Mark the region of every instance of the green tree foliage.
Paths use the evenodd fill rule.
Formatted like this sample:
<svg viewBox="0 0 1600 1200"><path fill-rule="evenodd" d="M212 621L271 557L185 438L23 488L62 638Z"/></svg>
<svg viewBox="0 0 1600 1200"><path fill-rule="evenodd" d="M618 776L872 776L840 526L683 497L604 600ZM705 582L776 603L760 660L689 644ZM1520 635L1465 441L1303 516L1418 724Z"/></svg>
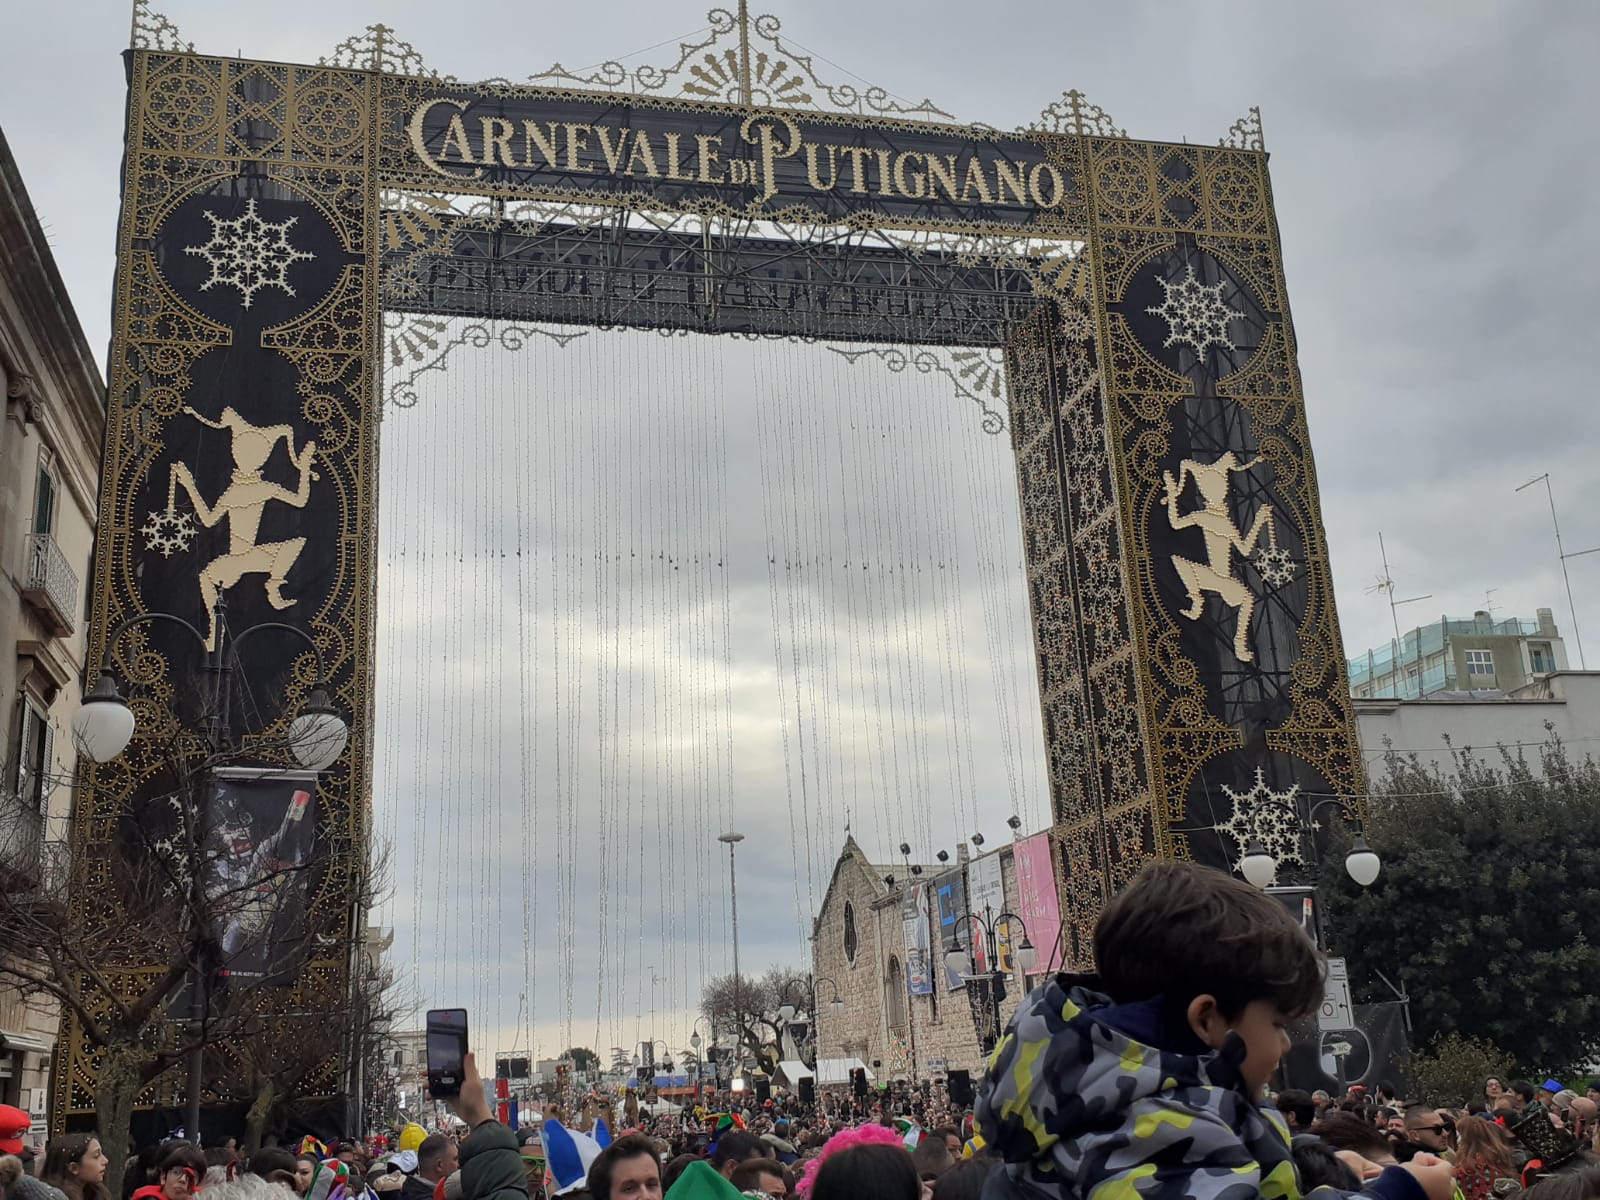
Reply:
<svg viewBox="0 0 1600 1200"><path fill-rule="evenodd" d="M562 1057L571 1061L575 1070L581 1072L590 1072L598 1069L600 1065L600 1057L595 1051L582 1047L572 1047L565 1051Z"/></svg>
<svg viewBox="0 0 1600 1200"><path fill-rule="evenodd" d="M1453 1035L1486 1041L1509 1055L1527 1073L1564 1076L1600 1055L1600 947L1600 766L1591 758L1574 762L1557 740L1541 748L1534 763L1501 750L1490 759L1459 750L1449 775L1391 753L1383 779L1374 781L1367 834L1383 861L1382 875L1370 889L1359 888L1344 872L1340 847L1325 856L1321 890L1336 951L1349 958L1351 978L1367 988L1365 999L1389 999L1378 971L1409 993L1416 1040L1425 1045Z"/></svg>
<svg viewBox="0 0 1600 1200"><path fill-rule="evenodd" d="M1436 1106L1463 1106L1470 1101L1483 1099L1484 1084L1491 1076L1508 1085L1515 1073L1512 1058L1490 1042L1451 1033L1437 1039L1426 1051L1413 1054L1410 1066L1412 1082L1411 1094L1416 1098Z"/></svg>

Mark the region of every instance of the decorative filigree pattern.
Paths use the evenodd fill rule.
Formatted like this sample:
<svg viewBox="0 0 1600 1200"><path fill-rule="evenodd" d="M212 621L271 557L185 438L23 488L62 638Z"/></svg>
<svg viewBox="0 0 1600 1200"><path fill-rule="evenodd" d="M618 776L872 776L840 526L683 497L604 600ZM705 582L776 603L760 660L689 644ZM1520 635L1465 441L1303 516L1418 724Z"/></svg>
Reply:
<svg viewBox="0 0 1600 1200"><path fill-rule="evenodd" d="M955 118L926 99L916 103L897 98L881 87L828 83L818 75L813 57L784 42L779 19L771 14L754 17L742 29L739 15L722 8L710 10L704 38L679 43L677 60L666 67L644 66L631 69L614 60L586 72L575 73L558 64L528 78L534 85L671 95L758 108L814 109L831 107L835 111L948 121Z"/></svg>
<svg viewBox="0 0 1600 1200"><path fill-rule="evenodd" d="M1361 791L1348 698L1338 671L1323 662L1338 639L1298 378L1293 367L1291 331L1283 311L1281 270L1262 176L1241 151L1186 148L1208 204L1188 219L1200 249L1235 287L1229 301L1256 314L1226 332L1237 343L1264 318L1255 350L1241 368L1200 390L1195 377L1209 377L1210 365L1196 364L1188 378L1156 362L1150 350L1163 340L1159 325L1141 336L1123 311L1107 314L1112 401L1122 485L1129 497L1128 555L1139 566L1130 580L1150 650L1142 652L1167 821L1196 823L1206 799L1199 766L1247 778L1260 765L1275 779L1282 765L1262 756L1292 754L1336 790ZM1162 498L1167 473L1176 481L1185 463L1214 468L1230 454L1241 468L1259 458L1261 469L1229 473L1228 495L1205 520L1223 543L1236 531L1235 562L1197 556L1169 540L1173 514ZM1125 305L1140 281L1189 279L1181 236L1159 234L1172 220L1152 204L1144 228L1103 231L1099 244L1111 302ZM1279 712L1264 733L1265 750L1246 750L1239 723L1270 702ZM1216 843L1171 831L1169 853L1217 858ZM1201 515L1185 497L1178 502L1179 524ZM1186 622L1198 594L1205 612ZM1209 352L1227 360L1229 351L1213 344ZM1186 331L1205 342L1204 324ZM1197 486L1189 492L1204 506L1208 501ZM1213 335L1222 327L1220 315L1208 325ZM1244 635L1238 622L1251 610Z"/></svg>
<svg viewBox="0 0 1600 1200"><path fill-rule="evenodd" d="M892 372L902 373L910 366L924 374L937 374L949 379L954 386L956 398L977 404L982 413L982 428L988 434L1000 434L1006 427L1004 414L996 406L1004 401L1004 358L998 350L971 350L918 347L873 347L858 349L829 344L828 349L853 364L875 358Z"/></svg>
<svg viewBox="0 0 1600 1200"><path fill-rule="evenodd" d="M432 317L401 313L384 314L385 367L385 403L400 408L414 407L418 400L418 379L429 372L444 372L450 352L463 347L482 349L492 345L506 351L521 352L534 340L553 342L560 349L589 334L587 330L525 325L503 322L460 322L452 332L449 322Z"/></svg>
<svg viewBox="0 0 1600 1200"><path fill-rule="evenodd" d="M264 159L281 159L287 150L287 102L289 69L282 66L259 64L239 65L230 71L228 80L225 154Z"/></svg>
<svg viewBox="0 0 1600 1200"><path fill-rule="evenodd" d="M319 59L320 65L422 77L442 83L458 82L454 76L443 76L427 68L421 55L410 43L394 37L394 29L380 23L366 27L363 33L348 38L336 47L331 55Z"/></svg>
<svg viewBox="0 0 1600 1200"><path fill-rule="evenodd" d="M256 291L275 286L293 297L295 290L288 281L287 270L294 262L314 259L313 254L295 249L288 240L288 232L299 218L290 217L280 222L265 221L257 214L256 200L250 199L240 217L227 219L209 211L203 214L212 225L212 238L204 244L185 248L185 253L204 258L212 274L200 286L201 292L219 285L235 287L241 292L243 308L249 308Z"/></svg>
<svg viewBox="0 0 1600 1200"><path fill-rule="evenodd" d="M1244 314L1226 304L1221 297L1223 283L1205 285L1198 280L1192 266L1186 266L1184 278L1174 284L1163 278L1157 281L1166 293L1163 304L1146 309L1150 314L1159 316L1168 324L1169 334L1163 346L1186 344L1202 355L1213 346L1231 350L1236 348L1228 335L1230 323L1242 318Z"/></svg>
<svg viewBox="0 0 1600 1200"><path fill-rule="evenodd" d="M1072 962L1088 956L1095 916L1111 891L1155 851L1146 736L1134 659L1129 654L1128 598L1112 489L1102 385L1087 270L1080 270L1020 329L1008 348L1012 421L1037 648L1055 820L1062 833L1063 872L1062 907Z"/></svg>
<svg viewBox="0 0 1600 1200"><path fill-rule="evenodd" d="M1222 147L1261 152L1265 150L1260 107L1252 106L1245 115L1233 123L1228 132L1217 144Z"/></svg>
<svg viewBox="0 0 1600 1200"><path fill-rule="evenodd" d="M145 101L141 113L143 132L157 147L183 153L215 153L218 126L224 106L221 68L217 65L179 56L153 66L145 83Z"/></svg>
<svg viewBox="0 0 1600 1200"><path fill-rule="evenodd" d="M1269 545L1258 552L1253 562L1264 583L1273 588L1286 586L1294 580L1298 573L1298 567L1289 552L1275 545ZM1275 527L1272 533L1275 540Z"/></svg>
<svg viewBox="0 0 1600 1200"><path fill-rule="evenodd" d="M1107 522L1081 536L1078 552L1081 567L1079 605L1084 626L1089 635L1088 644L1097 651L1096 657L1103 657L1106 650L1120 647L1124 640L1126 597L1120 554L1114 552L1112 541L1113 531Z"/></svg>
<svg viewBox="0 0 1600 1200"><path fill-rule="evenodd" d="M1117 126L1102 107L1086 103L1086 95L1077 89L1070 89L1043 110L1039 120L1026 127L1030 130L1088 136L1126 138L1126 132Z"/></svg>
<svg viewBox="0 0 1600 1200"><path fill-rule="evenodd" d="M187 550L196 533L191 514L170 508L152 513L140 530L148 549L161 553L163 557Z"/></svg>
<svg viewBox="0 0 1600 1200"><path fill-rule="evenodd" d="M1125 660L1117 669L1106 672L1099 682L1096 704L1095 727L1097 746L1109 796L1121 801L1140 799L1145 787L1144 765L1145 751L1143 723L1138 708L1131 662Z"/></svg>
<svg viewBox="0 0 1600 1200"><path fill-rule="evenodd" d="M1263 768L1257 767L1254 784L1249 790L1240 792L1226 784L1219 785L1233 806L1229 818L1213 826L1214 830L1229 837L1235 843L1234 870L1242 872L1242 860L1251 840L1255 839L1279 866L1307 866L1303 850L1307 832L1299 816L1297 802L1300 790L1298 782L1281 791L1275 791L1266 785Z"/></svg>
<svg viewBox="0 0 1600 1200"><path fill-rule="evenodd" d="M193 44L182 39L177 28L166 16L152 11L149 0L134 0L129 44L130 48L150 50L193 53Z"/></svg>

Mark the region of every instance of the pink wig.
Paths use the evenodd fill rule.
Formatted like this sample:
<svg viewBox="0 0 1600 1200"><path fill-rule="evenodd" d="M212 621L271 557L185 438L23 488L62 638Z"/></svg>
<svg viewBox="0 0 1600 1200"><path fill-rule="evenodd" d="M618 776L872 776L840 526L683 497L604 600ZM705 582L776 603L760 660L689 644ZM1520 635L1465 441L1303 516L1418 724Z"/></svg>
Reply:
<svg viewBox="0 0 1600 1200"><path fill-rule="evenodd" d="M836 1153L856 1146L877 1144L892 1145L905 1149L905 1136L895 1129L876 1124L867 1124L845 1129L832 1136L824 1146L820 1154L805 1165L802 1175L796 1186L796 1193L802 1197L809 1197L817 1173L824 1161Z"/></svg>

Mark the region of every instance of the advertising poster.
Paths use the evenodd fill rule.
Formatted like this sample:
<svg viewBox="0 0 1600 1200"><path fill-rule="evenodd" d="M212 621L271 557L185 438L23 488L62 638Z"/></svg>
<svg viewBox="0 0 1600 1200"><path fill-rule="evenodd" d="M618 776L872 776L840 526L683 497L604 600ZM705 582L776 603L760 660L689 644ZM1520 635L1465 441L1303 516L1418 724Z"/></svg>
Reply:
<svg viewBox="0 0 1600 1200"><path fill-rule="evenodd" d="M966 982L959 973L951 970L944 956L952 944L959 942L956 936L958 925L966 911L964 878L961 870L953 870L935 878L933 884L937 908L939 928L938 944L933 952L945 976L947 990L957 990L965 987Z"/></svg>
<svg viewBox="0 0 1600 1200"><path fill-rule="evenodd" d="M929 929L926 888L920 883L904 890L901 901L901 916L903 925L906 973L909 995L928 995L934 992L929 943Z"/></svg>
<svg viewBox="0 0 1600 1200"><path fill-rule="evenodd" d="M997 965L990 962L988 940L982 922L986 920L994 921L1006 910L1000 854L995 852L972 860L968 869L969 905L973 917L968 945L971 951L976 972L984 973L996 970L1009 973L1015 968L1012 957L1010 931L1000 922L996 929L996 947L1000 961Z"/></svg>
<svg viewBox="0 0 1600 1200"><path fill-rule="evenodd" d="M1018 910L1038 955L1036 973L1053 973L1062 969L1061 917L1049 834L1040 833L1018 841L1014 846L1015 866L1019 901Z"/></svg>
<svg viewBox="0 0 1600 1200"><path fill-rule="evenodd" d="M205 893L216 925L220 954L219 973L233 986L285 986L294 984L307 954L306 912L316 833L316 775L309 772L242 770L215 771L207 833Z"/></svg>

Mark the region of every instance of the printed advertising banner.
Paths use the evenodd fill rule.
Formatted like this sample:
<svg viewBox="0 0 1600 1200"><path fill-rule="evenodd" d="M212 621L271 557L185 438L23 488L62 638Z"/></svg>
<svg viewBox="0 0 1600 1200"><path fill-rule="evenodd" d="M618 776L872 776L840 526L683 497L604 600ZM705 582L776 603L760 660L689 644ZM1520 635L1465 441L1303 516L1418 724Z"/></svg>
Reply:
<svg viewBox="0 0 1600 1200"><path fill-rule="evenodd" d="M987 972L997 968L989 962L988 940L982 924L983 919L994 921L1007 910L999 851L975 859L968 867L969 902L973 917L969 944L976 972ZM1011 932L1004 923L997 923L996 944L999 959L998 970L1009 973L1014 970L1011 948Z"/></svg>
<svg viewBox="0 0 1600 1200"><path fill-rule="evenodd" d="M926 887L919 883L902 892L901 913L903 927L907 985L910 995L927 995L933 993L934 989L929 950L929 930Z"/></svg>
<svg viewBox="0 0 1600 1200"><path fill-rule="evenodd" d="M960 974L951 970L944 955L956 937L957 927L966 909L964 876L960 870L954 870L935 878L933 883L937 905L939 928L938 945L933 949L945 977L947 990L963 989L966 982Z"/></svg>
<svg viewBox="0 0 1600 1200"><path fill-rule="evenodd" d="M1015 866L1019 901L1018 910L1038 954L1036 973L1053 973L1062 969L1061 915L1049 834L1041 833L1018 841L1014 846Z"/></svg>
<svg viewBox="0 0 1600 1200"><path fill-rule="evenodd" d="M313 773L223 769L215 772L208 845L206 891L220 934L221 973L233 985L292 985L298 977L307 946L305 919L310 864L314 858L316 823L315 800L316 778Z"/></svg>

